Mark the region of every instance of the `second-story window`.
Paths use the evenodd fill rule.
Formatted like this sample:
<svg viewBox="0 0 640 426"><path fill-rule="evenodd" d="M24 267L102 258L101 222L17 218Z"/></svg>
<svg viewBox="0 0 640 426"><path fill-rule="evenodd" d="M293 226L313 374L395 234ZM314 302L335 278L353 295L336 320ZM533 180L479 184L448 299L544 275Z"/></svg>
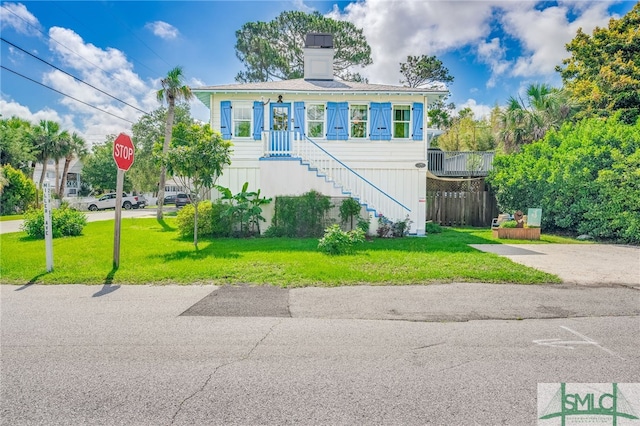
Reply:
<svg viewBox="0 0 640 426"><path fill-rule="evenodd" d="M410 136L410 105L394 105L393 108L393 138L404 139L408 139Z"/></svg>
<svg viewBox="0 0 640 426"><path fill-rule="evenodd" d="M233 133L234 137L245 137L247 138L251 136L251 128L252 108L250 104L240 103L242 104L234 104L232 109L233 113Z"/></svg>
<svg viewBox="0 0 640 426"><path fill-rule="evenodd" d="M314 138L323 138L325 135L325 104L311 104L306 107L307 114L307 118L308 136Z"/></svg>
<svg viewBox="0 0 640 426"><path fill-rule="evenodd" d="M365 138L367 133L368 109L366 105L350 105L350 137L358 139L361 138Z"/></svg>

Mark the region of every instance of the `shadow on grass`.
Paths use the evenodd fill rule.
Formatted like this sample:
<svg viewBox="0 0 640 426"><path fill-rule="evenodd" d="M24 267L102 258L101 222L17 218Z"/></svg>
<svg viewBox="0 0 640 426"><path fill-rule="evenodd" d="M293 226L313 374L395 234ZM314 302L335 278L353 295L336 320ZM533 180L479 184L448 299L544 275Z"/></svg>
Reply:
<svg viewBox="0 0 640 426"><path fill-rule="evenodd" d="M16 289L15 291L20 291L24 290L28 288L37 282L39 278L40 278L48 274L50 272L44 272L37 275L32 278L24 285Z"/></svg>
<svg viewBox="0 0 640 426"><path fill-rule="evenodd" d="M164 219L158 219L157 221L163 229L164 232L172 232L178 229L169 225L168 225Z"/></svg>
<svg viewBox="0 0 640 426"><path fill-rule="evenodd" d="M211 257L215 258L232 259L240 258L240 254L226 246L210 242L206 247L202 248L203 244L201 242L198 249L192 248L189 250L181 250L162 255L154 256L165 261L178 261L186 259L198 260Z"/></svg>

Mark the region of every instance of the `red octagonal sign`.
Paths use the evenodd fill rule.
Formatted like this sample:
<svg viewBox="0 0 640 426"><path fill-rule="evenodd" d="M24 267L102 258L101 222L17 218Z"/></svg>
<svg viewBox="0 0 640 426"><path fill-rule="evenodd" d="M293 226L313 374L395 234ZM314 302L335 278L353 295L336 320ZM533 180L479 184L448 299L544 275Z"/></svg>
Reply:
<svg viewBox="0 0 640 426"><path fill-rule="evenodd" d="M132 143L131 138L127 135L122 133L114 140L113 153L113 157L116 164L118 168L124 171L128 171L134 161L134 147Z"/></svg>

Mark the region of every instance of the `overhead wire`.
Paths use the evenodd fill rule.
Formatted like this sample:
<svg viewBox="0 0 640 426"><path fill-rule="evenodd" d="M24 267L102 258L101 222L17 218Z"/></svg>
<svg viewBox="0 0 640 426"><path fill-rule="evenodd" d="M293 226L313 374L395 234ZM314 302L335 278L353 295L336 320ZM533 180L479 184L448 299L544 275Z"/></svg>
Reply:
<svg viewBox="0 0 640 426"><path fill-rule="evenodd" d="M129 85L129 83L120 79L108 71L95 64L81 55L57 40L49 35L45 33L19 15L9 9L4 8L4 10L12 14L21 20L26 24L46 37L69 51L96 68L101 70L116 80L121 82L126 85Z"/></svg>
<svg viewBox="0 0 640 426"><path fill-rule="evenodd" d="M105 91L90 84L86 82L80 78L73 75L67 72L39 57L29 52L22 48L7 40L0 36L0 40L16 48L30 56L42 62L63 73L88 86L108 96L113 99L126 105L144 114L150 115L149 113L133 105L110 94Z"/></svg>
<svg viewBox="0 0 640 426"><path fill-rule="evenodd" d="M114 117L130 123L135 124L134 122L122 117L116 115L110 112L95 106L64 93L43 83L41 83L14 70L10 69L3 65L0 65L0 69L1 68L12 73L32 82L49 89L64 96L74 100L85 105L110 115Z"/></svg>

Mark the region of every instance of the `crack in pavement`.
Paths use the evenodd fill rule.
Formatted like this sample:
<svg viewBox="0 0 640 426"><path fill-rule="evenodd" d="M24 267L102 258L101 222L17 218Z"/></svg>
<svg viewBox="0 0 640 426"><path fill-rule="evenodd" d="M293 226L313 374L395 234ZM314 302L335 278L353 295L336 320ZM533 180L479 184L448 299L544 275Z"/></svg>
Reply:
<svg viewBox="0 0 640 426"><path fill-rule="evenodd" d="M261 339L249 350L247 354L238 359L236 359L220 365L214 369L214 371L210 373L202 385L192 393L181 401L171 419L170 425L174 424L184 405L186 403L204 390L208 385L219 370L230 365L244 361L250 358L251 355L256 349L273 331L276 327L282 323L282 321L278 321L277 323L273 324Z"/></svg>

